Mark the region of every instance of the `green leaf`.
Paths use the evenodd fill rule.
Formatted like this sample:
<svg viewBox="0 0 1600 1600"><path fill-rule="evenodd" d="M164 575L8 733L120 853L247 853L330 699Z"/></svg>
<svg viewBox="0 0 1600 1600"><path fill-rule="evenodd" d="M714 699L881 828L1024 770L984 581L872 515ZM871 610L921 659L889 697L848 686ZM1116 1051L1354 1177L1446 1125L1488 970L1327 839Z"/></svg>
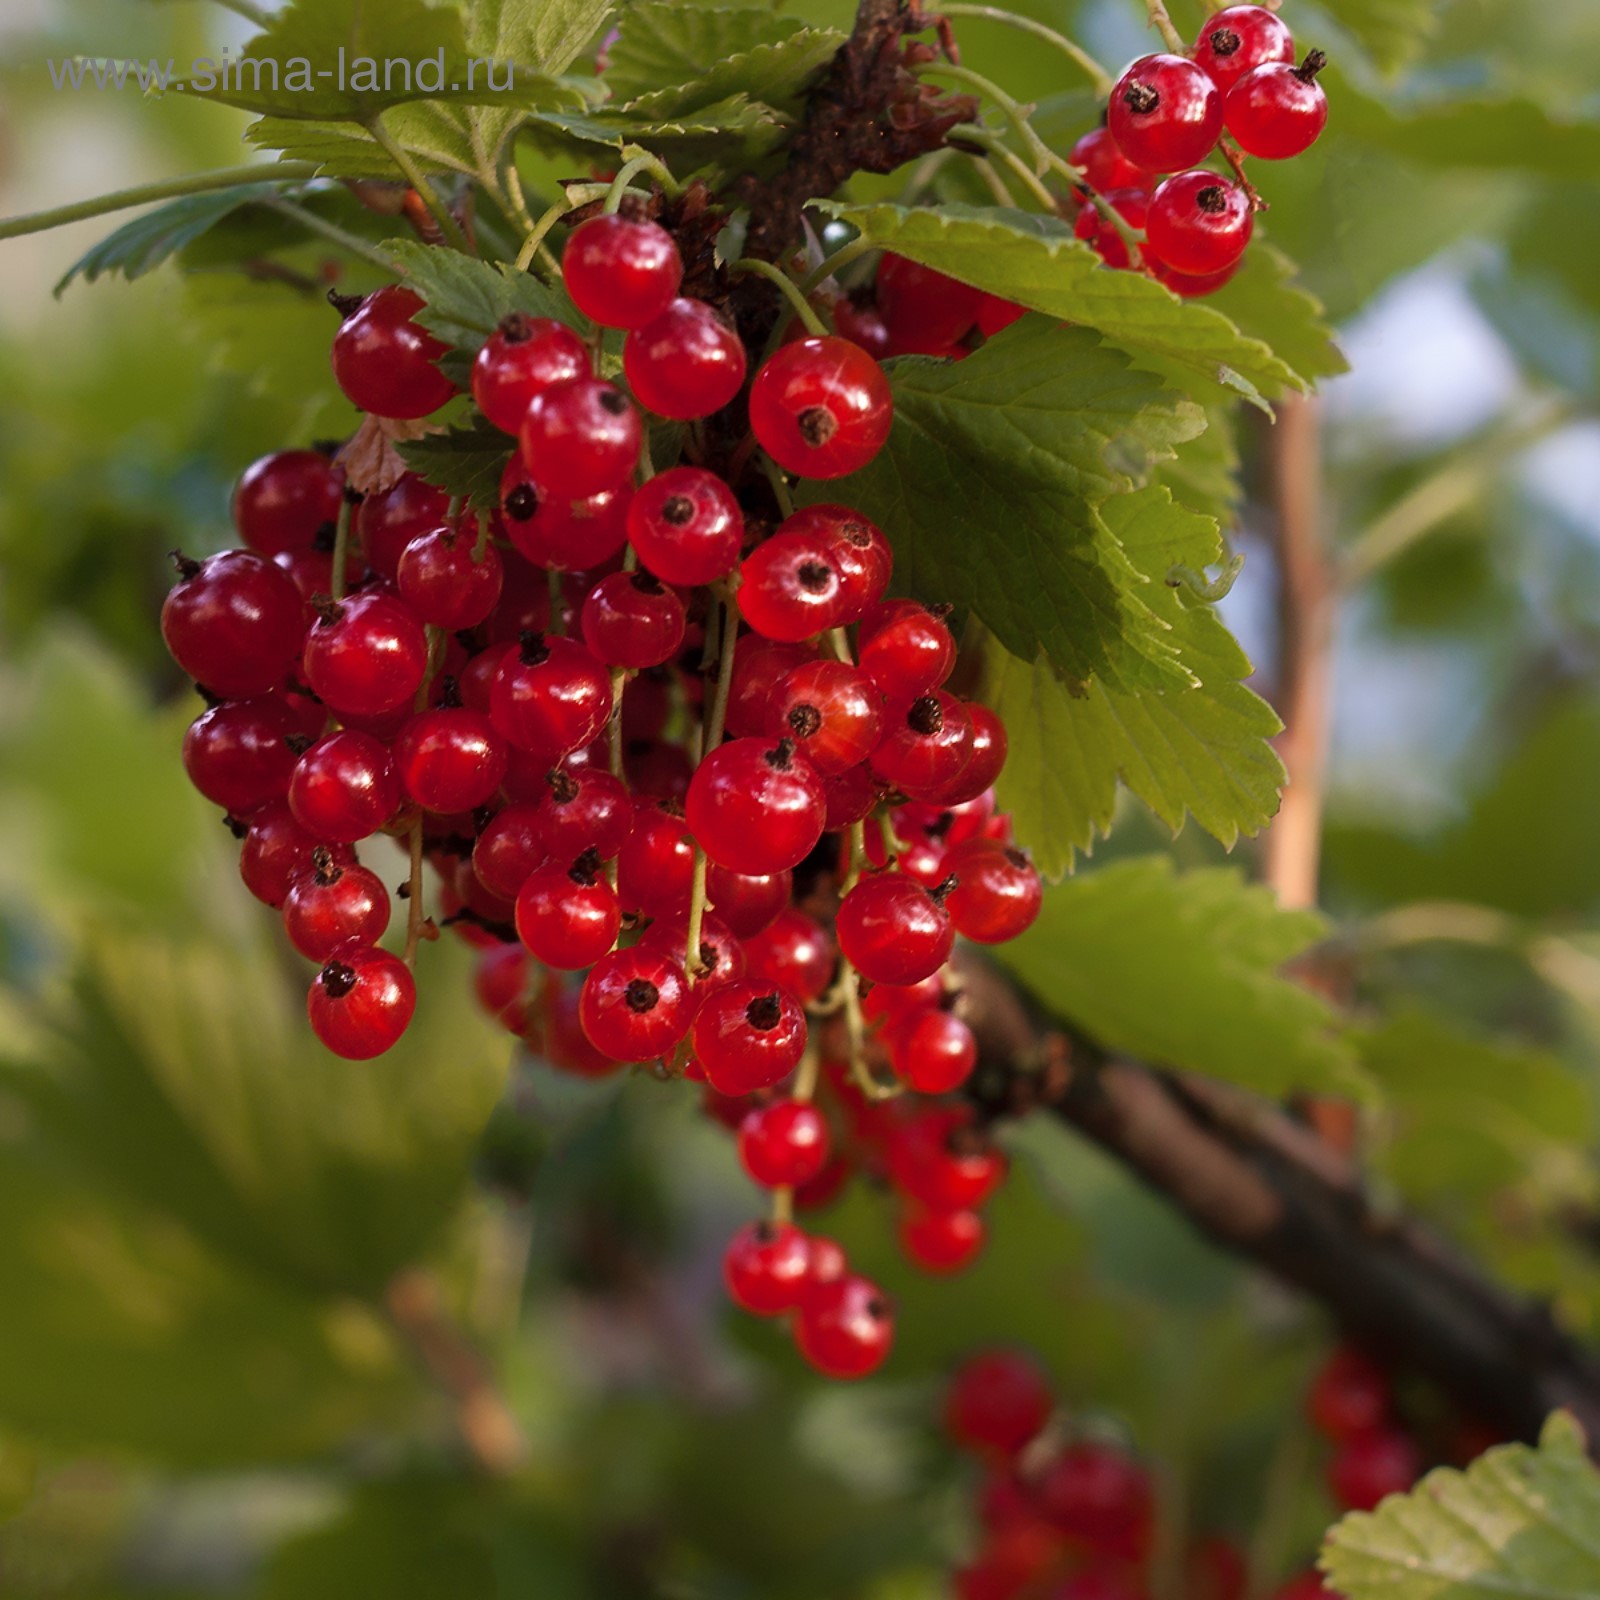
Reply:
<svg viewBox="0 0 1600 1600"><path fill-rule="evenodd" d="M1324 937L1328 927L1315 912L1280 910L1270 889L1250 884L1235 869L1208 869L1179 875L1164 855L1125 860L1071 880L1047 892L1041 917L1026 935L995 953L1050 1012L1078 1026L1105 1047L1163 1067L1199 1072L1275 1096L1302 1089L1365 1093L1365 1081L1326 1001L1280 975L1280 967Z"/></svg>
<svg viewBox="0 0 1600 1600"><path fill-rule="evenodd" d="M643 144L659 150L681 170L713 163L732 168L751 162L781 145L793 124L791 120L768 105L737 95L678 117L659 121L648 116L633 117L627 110L583 112L536 112L529 118L531 129L559 148L596 144L619 150L626 144Z"/></svg>
<svg viewBox="0 0 1600 1600"><path fill-rule="evenodd" d="M68 269L53 291L58 297L77 277L91 282L108 273L118 273L131 281L155 269L233 213L256 202L283 192L283 180L243 185L237 188L179 198L136 217L96 244Z"/></svg>
<svg viewBox="0 0 1600 1600"><path fill-rule="evenodd" d="M498 509L502 476L514 450L514 441L485 421L470 428L458 428L396 445L409 468L452 496L459 496L474 509L486 512Z"/></svg>
<svg viewBox="0 0 1600 1600"><path fill-rule="evenodd" d="M1246 254L1243 266L1228 284L1206 299L1206 305L1230 318L1243 332L1267 345L1303 378L1314 379L1336 376L1350 369L1324 321L1322 304L1312 294L1295 286L1296 268L1289 258L1270 244L1257 240Z"/></svg>
<svg viewBox="0 0 1600 1600"><path fill-rule="evenodd" d="M1413 59L1436 30L1442 0L1323 0L1322 8L1331 15L1339 27L1357 43L1381 71L1393 72ZM1297 31L1304 35L1307 29L1303 23Z"/></svg>
<svg viewBox="0 0 1600 1600"><path fill-rule="evenodd" d="M247 126L244 139L260 148L278 151L284 159L317 162L322 176L394 181L397 172L391 155L357 123L294 119L267 115ZM453 172L471 176L475 173L475 156L461 115L452 108L429 103L399 105L384 116L385 128L410 154L422 172L431 175Z"/></svg>
<svg viewBox="0 0 1600 1600"><path fill-rule="evenodd" d="M1285 771L1269 740L1282 726L1272 708L1241 683L1252 667L1211 606L1164 582L1173 563L1201 570L1222 558L1216 523L1174 505L1166 488L1151 488L1107 502L1102 514L1134 565L1150 582L1149 603L1170 627L1182 659L1200 682L1161 691L1119 690L1095 679L1076 696L1044 665L1027 663L996 648L985 653L982 698L1002 715L1011 746L998 791L1042 871L1053 878L1072 868L1075 852L1088 850L1112 825L1119 779L1176 834L1188 813L1226 847L1259 831L1276 812Z"/></svg>
<svg viewBox="0 0 1600 1600"><path fill-rule="evenodd" d="M1591 1600L1600 1590L1600 1475L1588 1457L1582 1432L1568 1413L1557 1412L1547 1421L1537 1449L1513 1443L1490 1449L1463 1472L1444 1467L1431 1472L1409 1494L1391 1497L1375 1512L1348 1515L1330 1532L1321 1561L1335 1589L1350 1600L1462 1600L1492 1594L1507 1600Z"/></svg>
<svg viewBox="0 0 1600 1600"><path fill-rule="evenodd" d="M424 0L291 0L247 46L242 56L211 72L211 87L192 77L184 86L184 94L291 120L366 120L410 101L435 100L469 104L521 103L540 90L551 92L548 80L525 64L472 65L459 11L427 5ZM506 81L509 66L512 87L503 90L489 85ZM428 88L418 81L426 73Z"/></svg>
<svg viewBox="0 0 1600 1600"><path fill-rule="evenodd" d="M472 0L468 10L467 35L471 53L496 59L526 61L551 78L564 74L602 27L615 8L613 0Z"/></svg>
<svg viewBox="0 0 1600 1600"><path fill-rule="evenodd" d="M762 44L722 59L689 82L647 93L630 101L625 108L628 116L666 121L688 117L736 95L777 107L795 107L808 83L832 58L846 36L829 29L800 29L779 42Z"/></svg>
<svg viewBox="0 0 1600 1600"><path fill-rule="evenodd" d="M610 87L614 102L627 102L654 91L671 89L710 74L723 62L761 47L776 45L802 30L801 23L763 8L722 9L682 4L674 0L656 0L628 7L611 48L603 82Z"/></svg>
<svg viewBox="0 0 1600 1600"><path fill-rule="evenodd" d="M875 244L1032 309L1095 329L1125 348L1168 358L1217 385L1252 399L1310 387L1311 374L1299 373L1280 355L1202 301L1183 301L1143 274L1112 270L1060 220L1003 208L950 205L934 210L883 204L858 206L818 201L820 208L854 226Z"/></svg>
<svg viewBox="0 0 1600 1600"><path fill-rule="evenodd" d="M1085 329L1051 328L1026 318L960 363L907 358L889 364L897 412L890 441L871 466L841 482L807 486L811 500L846 500L882 526L896 549L897 585L931 602L954 601L972 611L1013 653L1031 661L1041 655L1058 671L1077 681L1100 675L1120 684L1189 681L1166 623L1152 606L1148 582L1130 561L1097 508L1146 479L1152 465L1202 429L1200 410Z"/></svg>

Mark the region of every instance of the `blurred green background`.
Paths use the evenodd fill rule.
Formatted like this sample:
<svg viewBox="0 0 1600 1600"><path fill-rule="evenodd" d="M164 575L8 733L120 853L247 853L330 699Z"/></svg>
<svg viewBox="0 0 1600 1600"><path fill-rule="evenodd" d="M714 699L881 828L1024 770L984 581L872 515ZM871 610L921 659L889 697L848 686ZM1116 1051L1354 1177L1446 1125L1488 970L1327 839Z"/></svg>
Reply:
<svg viewBox="0 0 1600 1600"><path fill-rule="evenodd" d="M257 454L346 430L353 420L325 369L331 312L283 284L223 269L51 289L108 221L0 244L0 1426L0 1592L21 1597L459 1598L486 1595L921 1600L948 1592L948 1569L970 1545L971 1482L937 1437L937 1384L959 1352L990 1340L1026 1341L1050 1364L1073 1411L1151 1456L1170 1524L1253 1542L1267 1575L1302 1565L1331 1516L1296 1399L1329 1334L1315 1315L1211 1251L1121 1172L1057 1127L1027 1128L981 1265L953 1283L919 1280L895 1258L885 1201L857 1191L822 1222L901 1300L900 1345L880 1381L843 1391L810 1380L777 1330L728 1313L716 1277L721 1242L753 1206L728 1144L682 1095L645 1080L578 1086L518 1058L472 1008L464 951L425 947L418 1024L393 1056L358 1068L321 1055L298 1018L303 974L237 880L231 839L184 781L177 750L192 707L156 631L168 549L224 546L230 481ZM1382 1179L1583 1330L1600 1331L1600 1274L1554 1217L1588 1198L1593 1045L1600 1022L1600 270L1600 10L1588 0L1310 0L1286 16L1335 55L1331 133L1306 159L1271 172L1269 231L1337 319L1355 372L1327 389L1328 527L1341 547L1389 554L1350 596L1340 625L1325 897L1348 944L1362 1004L1406 1011L1367 1052L1392 1097L1378 1147ZM242 114L180 100L51 92L45 55L199 56L250 32L223 8L126 0L10 0L0 16L0 214L241 159ZM403 1271L490 1360L525 1442L520 1466L497 1481L471 1471L447 1394L396 1317L391 1285ZM1260 422L1242 419L1244 578L1223 609L1272 684L1274 648ZM1149 47L1134 0L1025 1L1113 63ZM968 62L1026 98L1060 93L1056 61L1016 37L975 22L962 28ZM1166 848L1187 866L1221 857L1197 829L1172 842L1133 804L1095 860ZM849 7L813 0L796 10L843 21Z"/></svg>

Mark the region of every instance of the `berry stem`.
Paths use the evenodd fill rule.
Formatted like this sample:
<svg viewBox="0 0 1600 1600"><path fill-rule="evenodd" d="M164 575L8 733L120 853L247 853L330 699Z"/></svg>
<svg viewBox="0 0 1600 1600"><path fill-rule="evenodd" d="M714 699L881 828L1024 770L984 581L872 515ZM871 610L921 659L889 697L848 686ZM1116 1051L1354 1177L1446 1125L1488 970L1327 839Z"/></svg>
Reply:
<svg viewBox="0 0 1600 1600"><path fill-rule="evenodd" d="M797 284L782 271L771 263L751 257L743 257L730 264L729 272L757 274L780 288L809 334L816 337L827 337L828 330Z"/></svg>
<svg viewBox="0 0 1600 1600"><path fill-rule="evenodd" d="M383 251L357 236L288 199L281 197L269 197L263 202L266 207L284 216L308 231L322 237L395 277L402 277L403 273L397 263Z"/></svg>
<svg viewBox="0 0 1600 1600"><path fill-rule="evenodd" d="M875 1102L894 1098L903 1092L901 1084L882 1084L876 1079L866 1061L865 1050L866 1027L862 1011L858 976L852 964L841 956L839 988L845 1020L851 1076L866 1098Z"/></svg>
<svg viewBox="0 0 1600 1600"><path fill-rule="evenodd" d="M536 222L529 221L527 235L517 256L515 266L518 272L527 272L551 229L571 207L571 201L565 197L548 207Z"/></svg>
<svg viewBox="0 0 1600 1600"><path fill-rule="evenodd" d="M1023 159L1006 145L1000 135L993 130L978 124L967 124L951 133L952 140L960 144L976 144L998 157L1013 171L1029 192L1049 214L1060 216L1060 203Z"/></svg>
<svg viewBox="0 0 1600 1600"><path fill-rule="evenodd" d="M793 497L786 476L772 459L763 452L759 456L761 467L770 483L781 514L785 519L794 513Z"/></svg>
<svg viewBox="0 0 1600 1600"><path fill-rule="evenodd" d="M384 123L381 113L375 113L362 124L371 136L386 152L427 207L447 241L456 249L469 254L473 253L461 226L441 200L431 184L404 146L395 139Z"/></svg>
<svg viewBox="0 0 1600 1600"><path fill-rule="evenodd" d="M932 62L920 69L919 76L940 75L954 79L969 86L1000 110L1033 157L1036 175L1042 176L1049 166L1052 154L1030 122L1031 108L1025 107L988 78L962 66L941 62Z"/></svg>
<svg viewBox="0 0 1600 1600"><path fill-rule="evenodd" d="M1155 27L1160 33L1170 52L1176 55L1186 55L1187 47L1181 35L1172 22L1167 10L1164 0L1147 0L1147 17L1148 25Z"/></svg>
<svg viewBox="0 0 1600 1600"><path fill-rule="evenodd" d="M1252 211L1265 211L1270 207L1246 176L1243 153L1232 140L1225 136L1219 140L1218 147L1234 173L1239 184L1249 201Z"/></svg>
<svg viewBox="0 0 1600 1600"><path fill-rule="evenodd" d="M648 172L659 184L668 197L674 199L681 193L681 187L664 164L656 157L646 152L641 152L625 162L610 185L603 207L603 214L613 214L618 211L633 178L640 172Z"/></svg>
<svg viewBox="0 0 1600 1600"><path fill-rule="evenodd" d="M819 263L799 284L801 295L808 296L830 278L862 256L877 248L873 241L863 235L849 242Z"/></svg>
<svg viewBox="0 0 1600 1600"><path fill-rule="evenodd" d="M47 210L0 219L0 239L18 237L148 203L245 185L298 182L317 177L319 168L315 162L253 163L132 187Z"/></svg>
<svg viewBox="0 0 1600 1600"><path fill-rule="evenodd" d="M348 496L342 496L336 521L330 584L331 599L336 603L343 598L345 591L349 540L353 518L354 504Z"/></svg>
<svg viewBox="0 0 1600 1600"><path fill-rule="evenodd" d="M403 958L407 967L413 967L422 935L423 921L423 821L420 813L408 829L409 871L407 905L407 930Z"/></svg>
<svg viewBox="0 0 1600 1600"><path fill-rule="evenodd" d="M685 951L685 972L691 986L697 982L701 974L700 948L707 897L708 860L703 849L696 842Z"/></svg>
<svg viewBox="0 0 1600 1600"><path fill-rule="evenodd" d="M1107 98L1113 85L1113 79L1094 57L1068 37L1038 21L995 6L967 3L940 5L939 12L946 17L968 17L1000 23L1028 33L1047 42L1074 63L1091 81L1091 86L1098 97Z"/></svg>

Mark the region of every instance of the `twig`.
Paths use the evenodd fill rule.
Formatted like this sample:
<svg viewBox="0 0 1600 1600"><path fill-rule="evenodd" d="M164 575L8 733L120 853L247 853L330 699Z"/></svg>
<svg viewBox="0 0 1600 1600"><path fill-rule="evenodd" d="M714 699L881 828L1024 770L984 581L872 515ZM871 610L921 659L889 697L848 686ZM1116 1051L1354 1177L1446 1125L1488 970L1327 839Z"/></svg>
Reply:
<svg viewBox="0 0 1600 1600"><path fill-rule="evenodd" d="M391 134L379 113L375 113L362 124L370 135L386 152L437 223L446 241L455 248L466 253L472 253L469 243L460 225L436 192L432 184L417 165L410 152Z"/></svg>
<svg viewBox="0 0 1600 1600"><path fill-rule="evenodd" d="M1089 77L1094 91L1100 97L1108 95L1113 84L1112 76L1088 52L1061 33L1030 17L1019 15L991 5L959 3L940 6L941 13L948 17L967 17L998 22L1032 34L1050 44L1068 58Z"/></svg>

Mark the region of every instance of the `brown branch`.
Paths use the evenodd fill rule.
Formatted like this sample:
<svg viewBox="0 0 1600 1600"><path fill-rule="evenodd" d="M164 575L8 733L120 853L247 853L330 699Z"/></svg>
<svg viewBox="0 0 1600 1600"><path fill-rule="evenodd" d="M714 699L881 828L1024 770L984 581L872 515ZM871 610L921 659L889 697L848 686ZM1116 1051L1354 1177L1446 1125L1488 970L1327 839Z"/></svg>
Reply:
<svg viewBox="0 0 1600 1600"><path fill-rule="evenodd" d="M1322 478L1319 404L1311 397L1291 396L1283 401L1270 439L1278 533L1278 676L1276 705L1286 727L1277 744L1289 776L1281 807L1265 838L1265 877L1285 907L1308 907L1317 901L1337 580L1326 550L1321 523Z"/></svg>
<svg viewBox="0 0 1600 1600"><path fill-rule="evenodd" d="M1532 1439L1551 1410L1566 1406L1600 1441L1600 1358L1557 1327L1546 1305L1509 1294L1418 1219L1377 1211L1352 1164L1308 1129L1253 1095L1210 1080L1180 1078L1105 1054L1090 1040L1038 1028L1014 990L988 967L969 961L963 968L969 1018L984 1049L972 1096L991 1117L1046 1108L1124 1164L1216 1243L1316 1300L1349 1336L1402 1368L1431 1378L1471 1416L1523 1439Z"/></svg>

